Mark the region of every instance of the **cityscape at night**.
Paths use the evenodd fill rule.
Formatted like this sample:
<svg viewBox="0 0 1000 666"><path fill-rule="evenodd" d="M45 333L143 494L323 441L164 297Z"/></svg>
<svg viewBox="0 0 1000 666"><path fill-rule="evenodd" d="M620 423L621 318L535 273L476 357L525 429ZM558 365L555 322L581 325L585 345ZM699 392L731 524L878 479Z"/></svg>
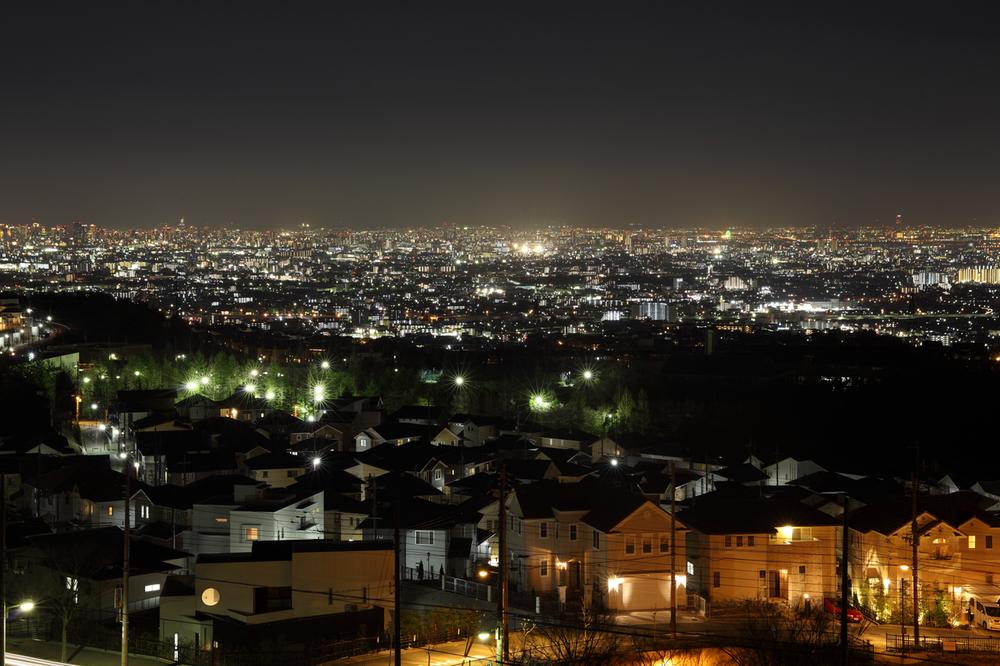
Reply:
<svg viewBox="0 0 1000 666"><path fill-rule="evenodd" d="M999 91L989 83L1000 64L991 5L728 3L683 6L649 2L370 2L61 4L16 7L0 48L0 346L0 666L359 666L749 666L1000 663L1000 449L996 448L1000 366Z"/></svg>

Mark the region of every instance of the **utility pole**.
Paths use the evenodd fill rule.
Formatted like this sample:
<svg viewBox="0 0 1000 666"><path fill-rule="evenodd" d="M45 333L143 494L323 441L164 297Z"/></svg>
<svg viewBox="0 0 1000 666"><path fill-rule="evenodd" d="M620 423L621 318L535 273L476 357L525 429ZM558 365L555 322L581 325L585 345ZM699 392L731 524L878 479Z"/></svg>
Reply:
<svg viewBox="0 0 1000 666"><path fill-rule="evenodd" d="M129 582L130 534L129 519L130 503L129 462L126 458L123 465L124 487L124 515L123 544L122 579L121 608L121 666L128 666L128 633L129 611L128 607L129 599Z"/></svg>
<svg viewBox="0 0 1000 666"><path fill-rule="evenodd" d="M676 532L676 522L675 518L676 510L676 463L672 460L670 464L671 482L670 486L671 492L670 512L671 518L670 559L670 574L671 594L670 598L671 608L671 630L673 638L676 639L677 635L677 621L676 616L677 612L676 597L675 554Z"/></svg>
<svg viewBox="0 0 1000 666"><path fill-rule="evenodd" d="M396 481L396 496L394 500L394 516L393 523L394 535L393 539L394 549L394 611L393 632L394 666L401 666L401 568L402 564L401 557L402 548L400 538L400 505L398 477L394 477Z"/></svg>
<svg viewBox="0 0 1000 666"><path fill-rule="evenodd" d="M509 628L508 605L509 583L509 566L507 550L507 526L506 497L506 466L502 464L499 475L498 533L498 547L499 551L498 564L499 581L497 618L498 622L496 642L496 664L509 664L509 651L508 632Z"/></svg>
<svg viewBox="0 0 1000 666"><path fill-rule="evenodd" d="M918 509L919 475L919 444L915 453L915 461L912 479L912 507L911 530L911 543L912 559L911 563L912 583L913 611L912 615L913 621L915 646L919 646L919 607L918 564L918 546L919 538L917 521Z"/></svg>
<svg viewBox="0 0 1000 666"><path fill-rule="evenodd" d="M848 569L849 541L849 526L848 519L849 497L846 491L843 495L843 510L841 556L841 578L840 637L843 666L848 666L849 660L848 623L849 584Z"/></svg>

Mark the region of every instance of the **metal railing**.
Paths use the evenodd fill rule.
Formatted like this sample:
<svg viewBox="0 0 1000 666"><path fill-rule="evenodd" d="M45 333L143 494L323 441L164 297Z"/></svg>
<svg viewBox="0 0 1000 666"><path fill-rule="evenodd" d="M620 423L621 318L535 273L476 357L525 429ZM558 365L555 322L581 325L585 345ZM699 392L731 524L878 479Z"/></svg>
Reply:
<svg viewBox="0 0 1000 666"><path fill-rule="evenodd" d="M971 652L1000 654L1000 638L977 637L973 636L963 637L951 637L921 636L919 650L924 651L949 652ZM914 651L918 649L911 635L894 635L886 634L886 650L896 652Z"/></svg>
<svg viewBox="0 0 1000 666"><path fill-rule="evenodd" d="M441 579L441 587L442 591L451 592L476 599L489 601L493 600L492 590L491 586L473 581L445 575Z"/></svg>

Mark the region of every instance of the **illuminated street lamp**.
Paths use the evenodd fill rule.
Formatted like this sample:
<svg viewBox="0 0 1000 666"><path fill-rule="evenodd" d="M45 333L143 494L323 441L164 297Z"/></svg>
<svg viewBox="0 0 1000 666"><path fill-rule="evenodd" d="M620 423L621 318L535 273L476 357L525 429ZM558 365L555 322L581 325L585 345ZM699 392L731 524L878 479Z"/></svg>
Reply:
<svg viewBox="0 0 1000 666"><path fill-rule="evenodd" d="M322 384L318 384L313 387L313 401L317 403L322 402L325 397L325 392L324 388Z"/></svg>
<svg viewBox="0 0 1000 666"><path fill-rule="evenodd" d="M330 368L330 364L328 360L323 360L320 365L321 369L326 370Z"/></svg>
<svg viewBox="0 0 1000 666"><path fill-rule="evenodd" d="M211 379L207 376L202 376L199 381L201 385L205 386L209 384L210 380Z"/></svg>
<svg viewBox="0 0 1000 666"><path fill-rule="evenodd" d="M593 371L589 369L585 369L582 374L582 376L585 381L590 382L594 377Z"/></svg>
<svg viewBox="0 0 1000 666"><path fill-rule="evenodd" d="M198 384L197 383L193 381L189 381L184 385L185 389L189 391L193 391L197 390L198 386Z"/></svg>
<svg viewBox="0 0 1000 666"><path fill-rule="evenodd" d="M250 395L256 394L258 388L253 384L251 383L244 386L244 392Z"/></svg>
<svg viewBox="0 0 1000 666"><path fill-rule="evenodd" d="M465 384L465 380L464 376L460 375L456 375L453 380L455 386L457 387L461 387Z"/></svg>
<svg viewBox="0 0 1000 666"><path fill-rule="evenodd" d="M273 390L269 390L267 391L266 391L264 396L266 400L271 401L275 399L276 395L274 391Z"/></svg>

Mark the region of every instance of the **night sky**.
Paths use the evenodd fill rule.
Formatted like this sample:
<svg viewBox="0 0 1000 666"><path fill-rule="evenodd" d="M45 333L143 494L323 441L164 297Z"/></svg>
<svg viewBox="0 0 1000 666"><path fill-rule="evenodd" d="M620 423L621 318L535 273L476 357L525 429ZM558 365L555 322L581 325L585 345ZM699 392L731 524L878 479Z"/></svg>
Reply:
<svg viewBox="0 0 1000 666"><path fill-rule="evenodd" d="M58 224L78 219L116 228L176 223L270 227L299 224L357 227L454 224L711 226L852 225L886 221L901 211L910 224L1000 224L1000 38L991 4L854 2L742 3L690 2L376 2L185 3L25 2L5 5L0 30L0 222Z"/></svg>

